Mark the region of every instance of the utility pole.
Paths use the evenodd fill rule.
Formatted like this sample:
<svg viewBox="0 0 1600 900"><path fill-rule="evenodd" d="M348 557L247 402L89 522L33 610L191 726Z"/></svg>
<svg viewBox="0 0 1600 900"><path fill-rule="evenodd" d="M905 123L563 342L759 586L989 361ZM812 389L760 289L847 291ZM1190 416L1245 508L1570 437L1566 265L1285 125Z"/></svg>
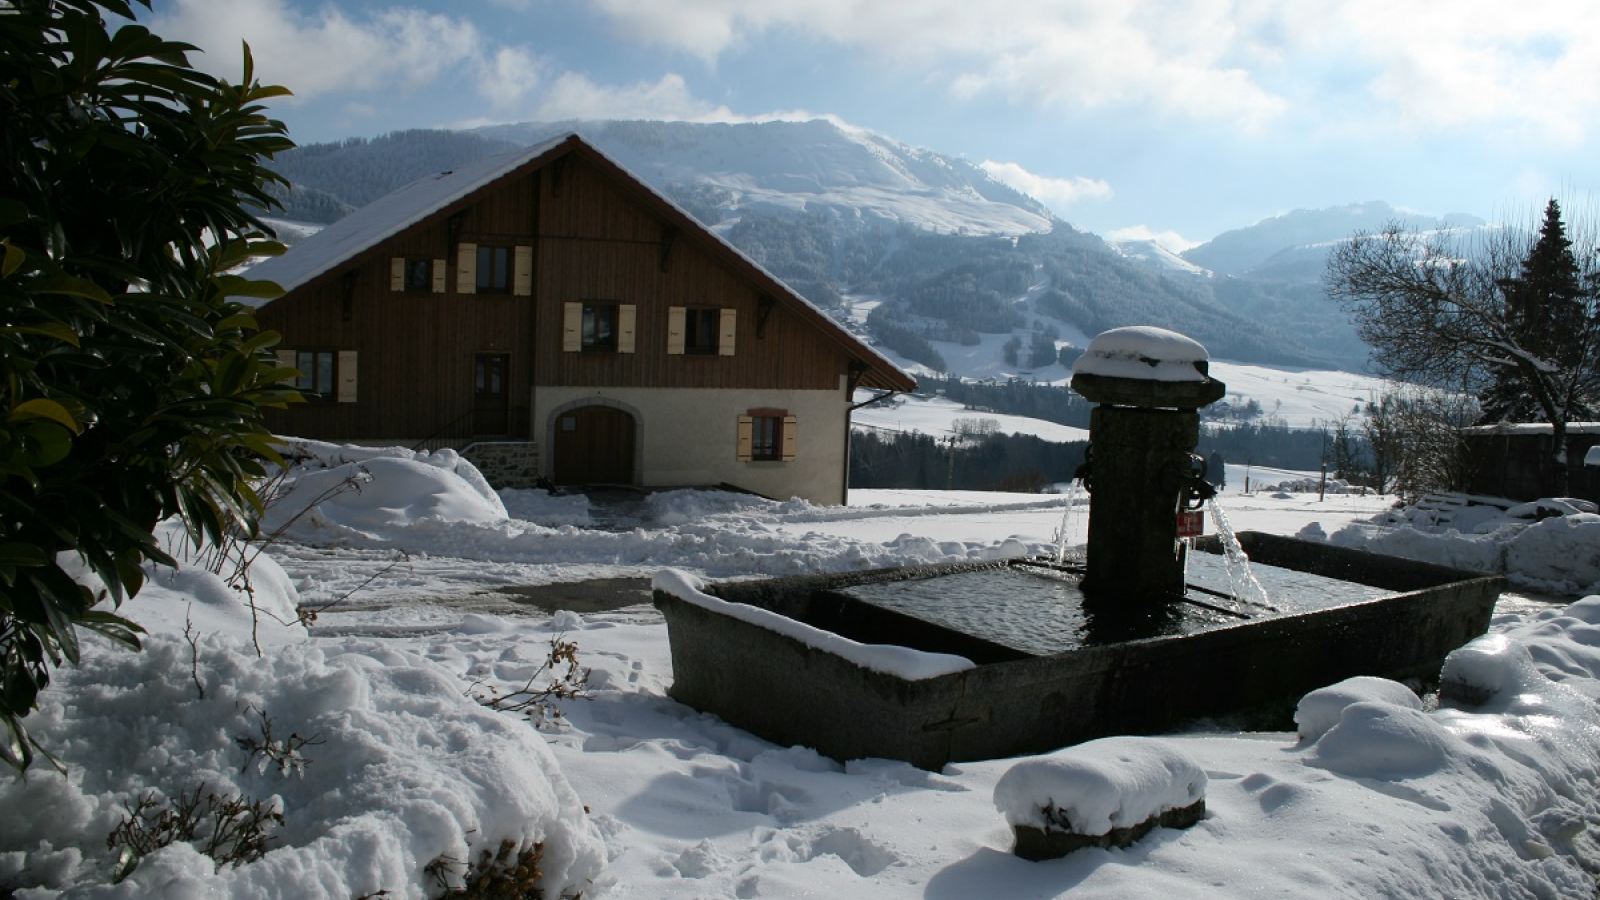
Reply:
<svg viewBox="0 0 1600 900"><path fill-rule="evenodd" d="M954 458L954 452L957 439L955 435L951 435L944 439L949 446L948 455L947 482L947 490L953 490Z"/></svg>

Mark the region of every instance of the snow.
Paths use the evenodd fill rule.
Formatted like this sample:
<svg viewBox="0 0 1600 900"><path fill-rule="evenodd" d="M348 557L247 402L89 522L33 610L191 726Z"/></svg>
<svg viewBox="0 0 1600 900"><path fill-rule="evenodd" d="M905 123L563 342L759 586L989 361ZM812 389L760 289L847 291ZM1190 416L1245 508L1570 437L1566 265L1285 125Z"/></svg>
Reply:
<svg viewBox="0 0 1600 900"><path fill-rule="evenodd" d="M1440 557L1480 559L1517 579L1572 586L1563 601L1507 596L1487 635L1450 655L1438 696L1382 679L1351 679L1306 695L1294 731L1249 731L1222 720L1154 738L1116 738L1034 758L957 763L933 773L882 758L833 762L802 746L777 746L668 699L671 665L664 624L649 604L549 613L506 592L595 578L655 579L694 594L700 581L1050 552L1064 516L1061 496L857 490L846 508L711 492L670 492L623 511L536 491L499 491L500 513L459 459L321 446L297 476L312 483L347 466L365 466L371 480L294 525L314 521L257 557L247 592L192 557L178 573L160 573L123 610L151 630L141 654L86 636L82 665L60 669L28 725L68 770L39 765L23 779L0 784L0 891L22 899L110 897L419 898L440 893L425 869L436 863L454 871L502 843L541 850L544 895L596 898L1070 896L1090 898L1530 898L1594 896L1600 793L1600 595L1585 599L1600 519L1590 513L1522 520L1494 511L1389 510L1388 498L1265 492L1221 496L1235 527L1286 534L1358 535L1384 549L1384 536L1417 535ZM160 803L200 787L220 795L254 798L284 817L262 859L222 868L182 842L149 854L116 886L107 837L142 796ZM1159 829L1126 850L1083 850L1055 862L1031 863L1010 855L1011 790L1130 817L1175 803L1201 772L1207 817L1186 831ZM561 722L543 727L474 699L524 687L558 640L577 644L589 698L560 701ZM296 607L320 610L309 624L292 615ZM1081 543L1082 515L1066 528ZM246 748L275 746L276 759Z"/></svg>
<svg viewBox="0 0 1600 900"><path fill-rule="evenodd" d="M1073 375L1091 375L1168 382L1207 381L1207 375L1197 363L1204 363L1210 358L1204 347L1193 339L1173 331L1152 326L1130 326L1106 330L1091 341L1086 352L1074 362Z"/></svg>
<svg viewBox="0 0 1600 900"><path fill-rule="evenodd" d="M1326 536L1329 543L1490 574L1503 574L1514 584L1533 591L1577 596L1600 593L1600 516L1589 510L1593 505L1581 500L1547 498L1534 502L1512 505L1474 503L1437 509L1414 508L1385 514L1370 522L1352 522Z"/></svg>
<svg viewBox="0 0 1600 900"><path fill-rule="evenodd" d="M667 568L656 574L652 584L653 588L698 606L783 635L805 645L834 655L867 669L911 681L928 679L973 668L975 663L962 657L946 654L931 653L894 645L866 645L757 607L725 601L704 592L704 583L690 574Z"/></svg>
<svg viewBox="0 0 1600 900"><path fill-rule="evenodd" d="M994 803L1008 824L1049 830L1064 829L1079 835L1103 835L1120 828L1128 828L1172 810L1187 808L1204 799L1207 775L1198 763L1165 740L1123 736L1099 739L1021 761L1010 767L994 787Z"/></svg>

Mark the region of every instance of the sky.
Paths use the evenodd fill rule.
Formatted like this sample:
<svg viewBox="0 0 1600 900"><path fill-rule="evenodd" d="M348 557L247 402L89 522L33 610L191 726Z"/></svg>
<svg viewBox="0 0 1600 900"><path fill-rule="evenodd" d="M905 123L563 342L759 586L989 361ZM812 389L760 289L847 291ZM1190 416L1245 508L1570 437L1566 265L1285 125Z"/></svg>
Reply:
<svg viewBox="0 0 1600 900"><path fill-rule="evenodd" d="M1448 0L1284 2L1268 0L1012 0L1001 9L967 0L345 0L153 0L152 30L205 50L193 62L217 75L239 77L241 39L250 43L261 80L286 85L296 96L271 108L302 144L416 128L457 128L535 120L639 118L713 122L828 117L937 152L964 157L1038 198L1069 222L1108 237L1156 237L1178 249L1292 210L1379 200L1422 214L1468 213L1492 219L1523 218L1550 197L1586 197L1600 182L1600 155L1591 151L1600 120L1600 6L1580 0Z"/></svg>

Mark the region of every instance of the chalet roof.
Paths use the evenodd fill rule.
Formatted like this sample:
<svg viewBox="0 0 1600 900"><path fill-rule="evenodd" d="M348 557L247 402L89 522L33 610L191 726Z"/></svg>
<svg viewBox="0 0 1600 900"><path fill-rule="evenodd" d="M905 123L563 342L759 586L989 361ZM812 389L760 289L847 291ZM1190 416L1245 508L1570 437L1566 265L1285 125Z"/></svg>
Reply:
<svg viewBox="0 0 1600 900"><path fill-rule="evenodd" d="M715 253L826 333L867 367L861 385L897 391L913 391L916 382L889 359L844 329L834 319L617 162L573 132L530 147L469 162L454 169L418 179L358 209L299 242L282 255L265 260L248 270L248 277L273 281L288 292L308 285L384 241L421 222L452 207L500 179L539 168L559 156L574 152L583 154L617 176L625 186L677 226L684 235L700 239ZM257 308L271 302L250 298L236 298Z"/></svg>

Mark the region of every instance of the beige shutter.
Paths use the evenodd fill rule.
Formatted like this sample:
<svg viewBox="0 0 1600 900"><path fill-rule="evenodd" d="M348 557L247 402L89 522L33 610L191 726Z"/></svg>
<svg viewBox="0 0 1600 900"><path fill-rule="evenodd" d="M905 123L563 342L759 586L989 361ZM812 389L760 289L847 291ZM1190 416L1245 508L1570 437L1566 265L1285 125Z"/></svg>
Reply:
<svg viewBox="0 0 1600 900"><path fill-rule="evenodd" d="M720 311L720 330L718 348L719 355L728 356L734 355L737 320L737 310L732 308L725 308Z"/></svg>
<svg viewBox="0 0 1600 900"><path fill-rule="evenodd" d="M286 375L279 383L294 386L298 380L297 356L296 351L279 349L275 353L277 364L280 368L293 370L293 374Z"/></svg>
<svg viewBox="0 0 1600 900"><path fill-rule="evenodd" d="M682 355L685 351L686 308L681 306L670 306L668 312L667 354L672 355Z"/></svg>
<svg viewBox="0 0 1600 900"><path fill-rule="evenodd" d="M781 438L782 444L782 462L794 462L796 455L796 445L797 429L795 416L787 416L783 417Z"/></svg>
<svg viewBox="0 0 1600 900"><path fill-rule="evenodd" d="M432 292L441 294L447 292L447 260L443 258L434 258L432 262Z"/></svg>
<svg viewBox="0 0 1600 900"><path fill-rule="evenodd" d="M405 279L406 259L402 257L393 257L391 260L391 291L399 292L404 290L405 286Z"/></svg>
<svg viewBox="0 0 1600 900"><path fill-rule="evenodd" d="M737 422L737 444L736 448L737 460L743 462L748 462L752 460L753 437L753 417L746 415L739 415Z"/></svg>
<svg viewBox="0 0 1600 900"><path fill-rule="evenodd" d="M463 242L458 245L457 264L457 292L463 294L474 294L476 290L476 275L475 271L477 250L477 244Z"/></svg>
<svg viewBox="0 0 1600 900"><path fill-rule="evenodd" d="M357 351L351 350L340 350L337 355L337 401L343 403L353 403L357 401L357 390L358 386L357 371Z"/></svg>
<svg viewBox="0 0 1600 900"><path fill-rule="evenodd" d="M621 353L635 353L636 339L635 335L637 312L637 306L629 303L618 306L617 337L617 350Z"/></svg>
<svg viewBox="0 0 1600 900"><path fill-rule="evenodd" d="M528 245L516 245L514 251L513 293L517 296L532 296L533 247Z"/></svg>
<svg viewBox="0 0 1600 900"><path fill-rule="evenodd" d="M563 306L563 323L562 350L566 352L577 352L582 350L582 336L581 332L583 311L583 304L578 302L566 302Z"/></svg>

